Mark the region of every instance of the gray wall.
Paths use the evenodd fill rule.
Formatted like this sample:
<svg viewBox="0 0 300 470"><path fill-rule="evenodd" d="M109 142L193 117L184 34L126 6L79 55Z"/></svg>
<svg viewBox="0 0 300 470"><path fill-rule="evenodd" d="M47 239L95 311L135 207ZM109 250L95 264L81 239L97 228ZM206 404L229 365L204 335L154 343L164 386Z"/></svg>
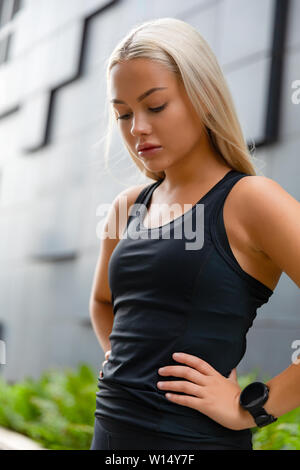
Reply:
<svg viewBox="0 0 300 470"><path fill-rule="evenodd" d="M263 130L270 58L270 42L274 0L184 0L145 1L137 0L110 1L92 0L25 0L21 9L9 23L0 29L0 41L8 32L13 37L9 59L0 65L0 263L0 321L3 325L3 338L6 343L6 364L0 366L0 371L7 380L19 380L26 376L38 377L44 369L51 367L77 366L79 362L88 362L97 372L101 367L104 356L90 323L88 304L93 275L101 244L95 232L99 219L95 211L100 203L109 202L125 187L145 181L126 153L118 135L114 132L109 171L104 168L102 139L106 128L105 98L106 90L104 62L117 42L134 24L148 19L168 16L180 18L198 28L215 52L227 78L247 138L260 138ZM238 371L245 372L257 366L270 375L277 374L291 363L291 341L300 338L299 289L284 273L269 303L260 309L253 327L248 336L248 349ZM292 0L291 5L283 84L280 142L257 150L256 155L262 162L262 174L275 180L296 199L300 198L299 177L300 107L291 102L291 83L300 77L300 36L296 18L300 16L300 1Z"/></svg>

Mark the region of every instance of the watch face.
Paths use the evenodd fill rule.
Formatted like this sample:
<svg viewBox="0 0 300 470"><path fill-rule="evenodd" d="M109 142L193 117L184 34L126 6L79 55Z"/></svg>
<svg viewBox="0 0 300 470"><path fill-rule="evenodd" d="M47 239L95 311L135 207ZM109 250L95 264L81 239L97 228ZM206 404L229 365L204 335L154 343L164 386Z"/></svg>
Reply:
<svg viewBox="0 0 300 470"><path fill-rule="evenodd" d="M268 397L268 390L267 386L263 383L259 382L254 382L246 387L242 392L240 398L240 403L243 407L248 408L252 408L258 406L262 406L266 401Z"/></svg>

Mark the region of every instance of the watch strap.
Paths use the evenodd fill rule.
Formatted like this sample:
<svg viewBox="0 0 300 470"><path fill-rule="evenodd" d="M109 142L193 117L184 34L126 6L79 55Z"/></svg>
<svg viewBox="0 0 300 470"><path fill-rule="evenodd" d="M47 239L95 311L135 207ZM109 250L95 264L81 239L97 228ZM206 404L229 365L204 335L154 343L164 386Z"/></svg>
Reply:
<svg viewBox="0 0 300 470"><path fill-rule="evenodd" d="M272 415L268 413L267 412L262 406L254 408L248 410L253 417L258 427L263 427L276 421L277 419Z"/></svg>

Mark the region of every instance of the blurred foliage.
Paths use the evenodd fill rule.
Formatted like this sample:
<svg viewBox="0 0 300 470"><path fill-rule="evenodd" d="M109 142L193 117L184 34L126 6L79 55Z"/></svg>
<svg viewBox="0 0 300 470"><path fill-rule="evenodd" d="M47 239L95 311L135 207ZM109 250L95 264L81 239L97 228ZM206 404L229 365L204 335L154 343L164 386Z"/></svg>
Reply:
<svg viewBox="0 0 300 470"><path fill-rule="evenodd" d="M0 426L16 431L29 437L47 449L58 450L89 450L94 432L94 415L96 404L96 396L98 381L98 372L93 371L87 364L79 364L77 371L69 368L62 370L46 370L39 379L25 378L22 382L9 384L0 377ZM274 423L263 428L252 428L254 450L300 450L300 407L281 417ZM258 371L256 370L246 375L238 375L239 385L243 388L249 383L258 380L267 381L270 377L258 378Z"/></svg>
<svg viewBox="0 0 300 470"><path fill-rule="evenodd" d="M94 413L96 404L97 374L88 365L80 364L77 372L71 369L57 370L49 370L43 373L39 380L35 381L31 378L27 378L21 382L9 385L0 376L0 426L19 432L31 438L47 449L66 450L76 449L80 450L89 449L94 431Z"/></svg>
<svg viewBox="0 0 300 470"><path fill-rule="evenodd" d="M278 418L277 421L262 428L251 428L253 437L252 441L254 450L300 450L300 408L293 410ZM252 382L257 381L261 381L265 383L271 379L271 377L261 373L258 368L245 375L238 375L238 383L242 389Z"/></svg>

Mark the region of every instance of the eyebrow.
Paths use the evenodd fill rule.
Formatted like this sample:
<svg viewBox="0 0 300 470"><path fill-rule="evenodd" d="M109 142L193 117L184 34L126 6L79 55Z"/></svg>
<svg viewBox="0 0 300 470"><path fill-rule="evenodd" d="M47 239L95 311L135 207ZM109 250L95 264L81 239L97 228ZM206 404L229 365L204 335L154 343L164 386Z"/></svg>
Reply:
<svg viewBox="0 0 300 470"><path fill-rule="evenodd" d="M141 101L152 93L156 91L165 89L168 87L155 87L148 90L141 95L137 98L137 102L139 102ZM111 103L120 104L128 104L123 101L118 99L113 99L112 98Z"/></svg>

